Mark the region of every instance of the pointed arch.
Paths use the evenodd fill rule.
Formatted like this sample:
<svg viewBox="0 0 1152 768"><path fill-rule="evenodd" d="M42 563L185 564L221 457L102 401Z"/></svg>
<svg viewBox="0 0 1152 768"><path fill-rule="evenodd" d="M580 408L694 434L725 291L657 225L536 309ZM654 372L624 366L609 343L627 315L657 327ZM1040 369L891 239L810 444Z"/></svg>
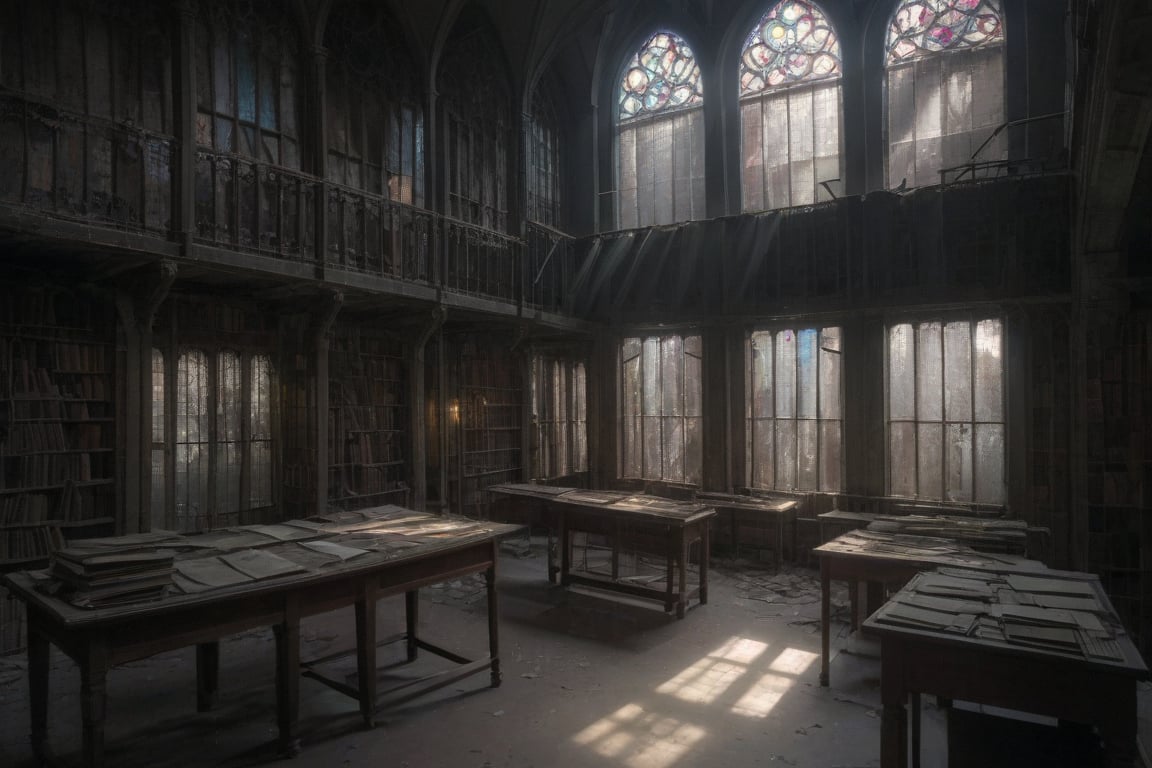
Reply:
<svg viewBox="0 0 1152 768"><path fill-rule="evenodd" d="M619 83L617 107L617 220L621 229L673 223L701 218L705 212L704 163L703 82L699 66L691 46L675 32L664 30L655 33L640 46L625 66Z"/></svg>
<svg viewBox="0 0 1152 768"><path fill-rule="evenodd" d="M839 38L820 6L807 0L785 0L771 7L756 23L745 39L739 64L742 165L742 205L745 212L808 204L832 198L825 184L838 181L842 175L841 143L842 61Z"/></svg>

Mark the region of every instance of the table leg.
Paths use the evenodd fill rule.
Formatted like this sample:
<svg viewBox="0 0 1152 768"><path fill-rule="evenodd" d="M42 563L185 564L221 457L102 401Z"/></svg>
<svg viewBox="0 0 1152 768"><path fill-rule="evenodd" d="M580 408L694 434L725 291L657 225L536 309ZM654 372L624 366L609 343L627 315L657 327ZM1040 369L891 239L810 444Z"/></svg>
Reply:
<svg viewBox="0 0 1152 768"><path fill-rule="evenodd" d="M219 670L219 641L213 641L197 644L196 650L197 672L197 712L207 712L215 705L218 692Z"/></svg>
<svg viewBox="0 0 1152 768"><path fill-rule="evenodd" d="M502 675L500 667L498 621L498 600L496 586L496 551L493 550L493 565L485 571L488 611L488 623L491 687L500 687L502 680Z"/></svg>
<svg viewBox="0 0 1152 768"><path fill-rule="evenodd" d="M362 586L355 608L358 688L359 696L359 705L365 728L370 729L374 727L374 717L376 705L376 620L377 598L375 582L367 578Z"/></svg>
<svg viewBox="0 0 1152 768"><path fill-rule="evenodd" d="M687 595L687 571L689 552L689 543L686 529L682 527L679 532L680 546L680 563L678 584L679 588L679 592L677 606L677 619L683 619L686 613Z"/></svg>
<svg viewBox="0 0 1152 768"><path fill-rule="evenodd" d="M776 555L775 559L776 571L779 572L782 566L783 559L782 555L783 539L784 531L783 518L783 514L776 514Z"/></svg>
<svg viewBox="0 0 1152 768"><path fill-rule="evenodd" d="M418 637L419 599L418 590L412 590L405 593L406 641L407 661L412 662L416 660L418 653L418 647L417 643Z"/></svg>
<svg viewBox="0 0 1152 768"><path fill-rule="evenodd" d="M820 685L827 687L829 683L830 643L830 586L831 578L829 560L823 556L820 560L821 586L821 667L819 679Z"/></svg>
<svg viewBox="0 0 1152 768"><path fill-rule="evenodd" d="M701 524L701 533L700 544L701 548L700 561L700 604L707 604L708 600L708 571L710 567L710 527L708 523Z"/></svg>
<svg viewBox="0 0 1152 768"><path fill-rule="evenodd" d="M31 615L29 618L27 648L29 679L29 692L31 723L31 743L34 754L39 762L46 761L47 713L50 665L50 648L48 639L34 628Z"/></svg>
<svg viewBox="0 0 1152 768"><path fill-rule="evenodd" d="M296 734L299 704L300 655L299 642L299 608L295 599L290 596L286 598L284 621L273 626L276 643L276 658L277 707L280 747L287 755L296 756L300 750L299 740Z"/></svg>
<svg viewBox="0 0 1152 768"><path fill-rule="evenodd" d="M620 522L618 518L615 522L612 540L611 567L611 576L614 582L619 579L620 545L622 535Z"/></svg>
<svg viewBox="0 0 1152 768"><path fill-rule="evenodd" d="M865 589L866 601L864 618L869 617L883 606L886 601L886 586L883 582L867 581Z"/></svg>
<svg viewBox="0 0 1152 768"><path fill-rule="evenodd" d="M556 560L554 548L555 547L553 530L550 524L547 529L547 578L550 583L555 583L558 570L556 566Z"/></svg>
<svg viewBox="0 0 1152 768"><path fill-rule="evenodd" d="M86 647L80 664L81 682L81 710L83 730L83 753L85 765L94 768L102 764L104 741L104 726L106 702L106 679L108 668L108 653L105 638L96 636L91 638Z"/></svg>
<svg viewBox="0 0 1152 768"><path fill-rule="evenodd" d="M569 584L569 575L571 568L571 557L570 532L567 521L567 516L562 514L560 517L559 529L559 540L561 551L561 560L560 581L561 585L566 586Z"/></svg>
<svg viewBox="0 0 1152 768"><path fill-rule="evenodd" d="M850 628L855 631L859 628L860 620L860 592L861 586L858 580L853 579L849 581L850 618L849 619Z"/></svg>
<svg viewBox="0 0 1152 768"><path fill-rule="evenodd" d="M1107 765L1111 768L1132 768L1141 765L1137 743L1137 699L1135 681L1130 681L1107 702L1108 710L1098 727L1107 753Z"/></svg>
<svg viewBox="0 0 1152 768"><path fill-rule="evenodd" d="M674 597L676 546L676 542L673 536L667 535L666 570L666 588L664 608L665 612L671 612L675 606Z"/></svg>
<svg viewBox="0 0 1152 768"><path fill-rule="evenodd" d="M908 729L906 705L908 694L904 687L902 664L902 649L888 639L881 639L881 699L882 703L881 726L881 768L905 768L907 764L908 740Z"/></svg>
<svg viewBox="0 0 1152 768"><path fill-rule="evenodd" d="M908 706L910 710L910 733L911 743L910 750L911 754L912 768L920 768L921 764L921 697L919 693L914 692L909 695Z"/></svg>

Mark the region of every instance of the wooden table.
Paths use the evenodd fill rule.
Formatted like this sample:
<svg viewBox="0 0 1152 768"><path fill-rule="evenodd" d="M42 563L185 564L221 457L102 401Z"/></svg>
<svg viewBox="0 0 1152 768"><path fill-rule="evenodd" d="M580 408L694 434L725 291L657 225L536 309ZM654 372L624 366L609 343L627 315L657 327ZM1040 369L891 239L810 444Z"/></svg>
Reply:
<svg viewBox="0 0 1152 768"><path fill-rule="evenodd" d="M1004 603L997 580L1007 579L1008 573L989 573L995 598L976 602L977 629L962 631L929 628L892 616L904 600L924 593L924 582L936 574L918 575L863 625L880 636L882 705L881 768L901 768L908 763L908 725L905 704L913 697L913 761L918 765L918 695L931 693L945 698L1002 707L1097 726L1109 753L1110 766L1133 766L1137 764L1137 681L1148 677L1148 669L1124 630L1096 575L1059 571L1046 571L1032 574L1047 579L1088 586L1101 610L1094 612L1106 630L1100 633L1078 627L1071 631L1111 637L1113 658L1095 657L1079 649L1056 650L1013 642L1007 632L997 637L993 615Z"/></svg>
<svg viewBox="0 0 1152 768"><path fill-rule="evenodd" d="M485 489L508 498L507 504L494 506L494 516L503 520L506 515L517 522L543 525L558 534L560 565L556 566L549 546L548 573L550 581L558 574L562 585L579 584L639 597L663 601L666 613L675 610L678 618L683 618L690 600L708 603L709 523L716 511L707 505L627 492L575 489L533 484L498 484ZM653 545L666 560L665 583L662 589L621 580L619 569L621 546L628 538ZM612 542L611 574L573 573L571 548L574 530L606 535ZM691 546L698 542L699 546L699 579L697 587L688 589L687 574Z"/></svg>
<svg viewBox="0 0 1152 768"><path fill-rule="evenodd" d="M1015 555L978 553L966 546L949 540L921 536L876 534L854 530L813 549L820 561L821 583L821 656L820 685L829 686L830 642L830 593L832 580L850 581L851 621L854 628L858 625L858 605L857 584L863 582L868 586L866 605L869 613L882 603L886 585L902 585L919 572L943 565L992 568L1001 567L1036 570L1046 568L1042 563Z"/></svg>
<svg viewBox="0 0 1152 768"><path fill-rule="evenodd" d="M775 529L775 564L778 571L781 566L783 559L784 530L786 521L789 516L794 517L798 502L790 499L764 498L747 495L715 492L698 492L695 500L713 506L718 513L728 512L730 527L729 536L733 555L737 555L739 542L738 531L740 522L750 518L758 522L764 518L771 518ZM795 552L795 535L792 542L792 551Z"/></svg>
<svg viewBox="0 0 1152 768"><path fill-rule="evenodd" d="M406 633L379 643L404 640L410 662L422 648L460 665L405 687L404 700L488 669L493 688L501 683L495 583L498 537L518 530L513 526L438 517L392 507L363 511L378 517L378 525L349 526L320 522L314 537L293 541L270 540L265 550L286 558L316 564L316 553L292 555L306 540L325 540L356 547L355 537L377 536L379 548L345 561L320 557L327 562L300 573L186 594L170 594L160 600L85 610L41 591L49 581L45 573L10 573L3 579L13 595L27 604L28 650L32 747L45 760L48 718L49 642L71 657L80 667L84 762L92 767L102 764L107 672L114 666L192 644L197 645L197 709L205 712L216 698L220 637L253 628L272 625L275 637L277 706L280 748L289 753L298 752L297 724L300 671L356 699L366 725L373 725L378 700L375 665L377 599L399 593L406 594ZM425 641L417 635L418 588L464 575L483 572L487 581L489 655L472 661ZM333 657L301 663L298 632L301 618L348 605L355 605L358 687L323 678L314 666ZM218 555L220 550L202 549L191 558ZM229 530L249 537L256 526ZM168 546L183 549L179 540Z"/></svg>

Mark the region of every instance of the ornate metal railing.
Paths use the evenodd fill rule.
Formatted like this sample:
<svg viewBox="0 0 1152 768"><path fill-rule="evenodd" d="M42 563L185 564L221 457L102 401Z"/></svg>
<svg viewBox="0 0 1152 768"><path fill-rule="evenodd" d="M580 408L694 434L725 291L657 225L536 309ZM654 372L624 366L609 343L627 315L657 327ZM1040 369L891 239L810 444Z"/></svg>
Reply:
<svg viewBox="0 0 1152 768"><path fill-rule="evenodd" d="M575 252L572 238L557 230L542 224L527 222L526 232L524 268L522 272L523 282L522 294L525 305L551 312L559 312L572 286L575 272Z"/></svg>
<svg viewBox="0 0 1152 768"><path fill-rule="evenodd" d="M87 221L121 229L169 235L172 229L172 170L177 142L174 138L143 129L61 109L9 93L0 94L0 203L23 205L58 216Z"/></svg>
<svg viewBox="0 0 1152 768"><path fill-rule="evenodd" d="M212 152L202 148L197 151L195 175L195 237L199 242L295 261L314 261L316 256L315 241L315 209L318 184L316 179L305 174L236 156Z"/></svg>
<svg viewBox="0 0 1152 768"><path fill-rule="evenodd" d="M436 274L433 244L435 213L391 201L384 197L341 185L327 183L327 234L326 263L331 265L397 279L430 284L435 282Z"/></svg>
<svg viewBox="0 0 1152 768"><path fill-rule="evenodd" d="M517 238L443 216L442 244L444 263L443 286L446 290L512 302L518 299L523 242Z"/></svg>

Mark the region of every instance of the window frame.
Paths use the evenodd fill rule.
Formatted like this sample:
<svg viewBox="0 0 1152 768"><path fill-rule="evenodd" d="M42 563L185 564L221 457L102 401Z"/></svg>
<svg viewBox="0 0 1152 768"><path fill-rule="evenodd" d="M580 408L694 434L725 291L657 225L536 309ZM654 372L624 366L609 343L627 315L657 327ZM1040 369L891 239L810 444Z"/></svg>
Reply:
<svg viewBox="0 0 1152 768"><path fill-rule="evenodd" d="M1007 505L1009 484L1009 368L1008 364L1009 340L1004 312L965 312L936 314L928 316L894 318L885 321L883 354L885 494L892 497L927 502L970 505L976 507L1003 507ZM977 420L976 351L978 325L984 321L996 321L999 325L1000 342L999 411L1000 420ZM944 350L945 327L953 323L964 323L968 325L969 338L968 387L971 416L967 419L947 419L948 392L945 377L947 363ZM918 347L920 326L939 322L941 381L941 418L921 420L919 398L920 364ZM901 325L911 326L912 342L909 357L911 364L913 418L892 418L892 330ZM981 424L999 425L1001 433L1000 482L1001 498L991 499L978 497L979 481L976 427ZM971 498L948 498L948 424L967 425L971 427L969 462L971 469ZM911 423L914 446L911 452L914 458L912 475L913 495L907 495L895 492L893 480L894 468L892 441L892 427L894 423ZM939 496L924 493L920 476L921 470L920 428L922 424L941 425Z"/></svg>
<svg viewBox="0 0 1152 768"><path fill-rule="evenodd" d="M164 508L151 510L151 526L186 531L207 530L228 525L243 524L246 518L277 507L279 503L276 454L277 446L276 368L271 354L226 344L178 344L173 352L158 346L152 346L152 384L154 393L162 387L163 402L152 404L153 423L150 446L152 458L151 499L164 498ZM203 361L202 399L204 407L197 416L201 435L196 441L183 440L179 433L182 362L198 355ZM201 514L178 513L180 484L178 480L181 446L199 445L198 471L201 501L206 508ZM236 420L235 438L224 437L221 421L222 392L221 361L226 355L234 356L238 369L238 399L227 407ZM268 391L265 396L269 430L267 436L257 436L253 416L254 386L258 362L263 360L267 371ZM216 471L229 445L239 453L238 475L234 481L234 498L228 500L221 493L227 485ZM252 458L256 444L265 445L268 459L265 476L256 479ZM253 490L257 482L267 487L268 497L265 504L254 504ZM163 455L163 472L157 474L155 458ZM158 429L157 416L163 421L162 435ZM161 370L155 366L158 360L164 362Z"/></svg>
<svg viewBox="0 0 1152 768"><path fill-rule="evenodd" d="M891 72L900 69L913 69L912 81L915 85L915 67L927 59L938 59L942 62L957 58L962 58L967 54L998 48L1000 52L1001 91L1000 122L988 128L990 132L1004 124L1008 117L1008 93L1009 89L1008 60L1008 26L1006 18L1005 0L996 0L1000 5L998 16L1000 28L1000 40L994 43L951 49L947 48L924 55L910 57L903 61L893 63L889 61L893 44L887 39L895 18L907 0L897 0L885 23L881 65L883 73L883 117L882 132L884 145L883 170L885 187L892 188L905 183L909 187L917 186L914 178L892 179L891 82ZM929 186L940 183L941 173L949 169L942 165L929 172L920 171L914 160L914 167L917 176L932 172L936 177ZM947 101L941 93L941 113L947 110ZM941 141L958 133L944 134L942 120ZM1006 143L1003 148L1004 160L1008 155L1008 147ZM946 79L947 73L941 72L941 80ZM914 147L919 140L913 140ZM978 159L972 162L983 162Z"/></svg>
<svg viewBox="0 0 1152 768"><path fill-rule="evenodd" d="M845 167L844 146L845 136L843 86L844 77L842 51L839 34L821 4L810 0L804 0L823 16L835 40L836 72L832 74L806 79L788 81L774 86L767 85L757 92L745 94L741 85L737 93L737 106L740 135L739 157L740 161L741 212L745 214L831 201L836 195L824 188L820 182L840 182L842 190ZM813 147L812 157L805 161L793 161L792 144L792 99L801 94L815 104L815 91L835 85L837 147L836 152L837 176L827 179L818 179L816 168L818 156L815 151L816 129L815 109L811 109L811 130L809 134ZM767 162L767 144L763 142L766 131L765 110L768 101L784 99L786 103L787 127L783 138L785 162L783 166L789 168L799 162L805 162L812 167L812 200L797 200L793 182L793 174L789 172L788 197L787 202L768 201ZM745 177L747 127L745 123L745 109L753 105L757 108L761 155L759 196L763 204L749 208ZM738 61L737 80L741 82L744 71L744 56L753 38L769 15L789 0L773 0L744 37Z"/></svg>
<svg viewBox="0 0 1152 768"><path fill-rule="evenodd" d="M706 151L704 109L705 100L703 71L692 46L684 37L668 28L662 27L644 38L638 47L627 54L613 83L612 98L613 175L614 211L617 229L624 229L674 224L703 219L706 215L707 197L705 193L706 173L704 158ZM634 62L660 35L669 35L689 48L694 66L699 72L699 99L684 104L650 110L645 109L630 117L622 116L623 84ZM644 207L641 203L639 132L646 129L650 131L665 124L676 129L668 131L669 157L666 182L655 180L661 166L653 165L653 192L649 201L649 217L642 217ZM632 194L631 211L625 216L625 134L632 135L630 163L636 186L628 188ZM658 187L662 182L670 189L669 201L670 211L667 217L657 215L660 197ZM679 142L688 148L685 164L686 174L677 178L677 154L675 149ZM677 180L687 181L687 197L678 193ZM687 199L687 213L683 215L677 213L680 199Z"/></svg>
<svg viewBox="0 0 1152 768"><path fill-rule="evenodd" d="M617 434L618 455L617 472L619 478L670 482L700 485L703 479L703 443L705 431L704 386L705 353L702 334L698 331L686 330L681 332L637 332L643 335L624 334L619 340L616 354ZM680 362L679 393L671 414L664 412L668 396L660 366L664 356L663 345L673 339L678 340ZM654 395L657 405L655 413L646 413L644 387L648 375L644 363L646 347L650 340L655 340L659 359L655 361L656 369L653 374L659 381L659 391ZM670 458L668 454L669 438L664 431L668 422L678 420L680 424L680 462L669 472ZM632 400L626 392L626 364L639 357L636 381L639 389L635 396L639 407L636 413L631 413ZM650 458L646 449L646 428L654 419L659 429L658 451ZM690 356L696 360L695 393L690 392L687 385L689 378L687 360ZM689 420L697 421L697 446L691 446ZM630 474L631 455L634 451L639 458L639 474ZM635 355L625 358L626 348L630 341L639 341ZM635 445L630 444L628 434L629 422L634 422L636 433L633 437ZM658 459L659 471L655 473L649 471L649 458ZM690 339L694 339L700 354L689 352L688 347ZM698 410L694 415L690 413L693 395ZM677 406L682 410L678 415L674 410Z"/></svg>
<svg viewBox="0 0 1152 768"><path fill-rule="evenodd" d="M532 357L530 398L533 421L533 461L530 469L534 479L547 480L587 472L589 468L587 445L587 368L586 361L545 354L538 354Z"/></svg>
<svg viewBox="0 0 1152 768"><path fill-rule="evenodd" d="M772 491L842 493L844 486L845 437L844 430L845 414L843 350L845 337L843 325L805 325L790 324L758 327L749 330L745 335L745 481L750 488ZM791 333L797 340L802 332L815 332L814 397L815 416L800 416L801 378L799 354L794 357L793 378L794 400L793 415L778 416L777 337L782 333ZM753 379L756 373L753 357L754 335L771 334L770 357L771 383L771 416L756 416ZM754 464L757 458L754 454L755 437L754 426L759 421L772 423L771 485L758 484ZM801 482L800 460L800 422L813 422L817 450L814 469L815 481L812 488ZM780 421L793 422L794 464L791 474L794 480L791 486L780 482L779 461L780 431L777 427ZM836 373L836 417L822 416L825 405L822 395L825 390L822 373L823 352L839 355ZM831 478L825 460L825 440L823 429L826 424L835 424L838 433L839 456L835 464L835 476ZM824 347L825 333L836 330L838 351Z"/></svg>

